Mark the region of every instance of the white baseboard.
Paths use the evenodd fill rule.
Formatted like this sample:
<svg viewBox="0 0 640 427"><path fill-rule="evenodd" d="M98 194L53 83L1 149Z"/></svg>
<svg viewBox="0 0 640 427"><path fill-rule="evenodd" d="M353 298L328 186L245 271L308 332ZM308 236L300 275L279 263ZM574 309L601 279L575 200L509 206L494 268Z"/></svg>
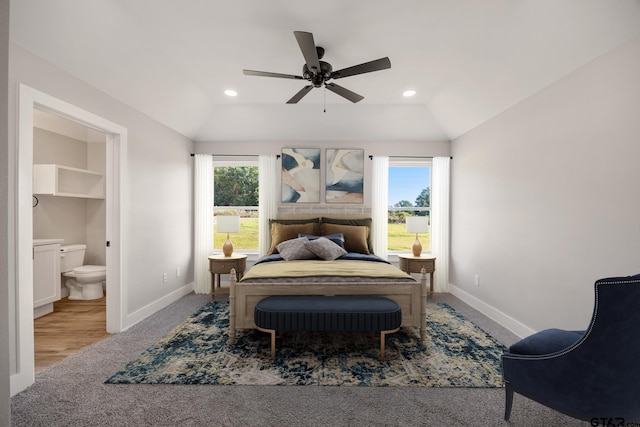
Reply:
<svg viewBox="0 0 640 427"><path fill-rule="evenodd" d="M34 308L34 319L44 316L44 315L52 313L54 311L54 307L53 303L50 303L37 307Z"/></svg>
<svg viewBox="0 0 640 427"><path fill-rule="evenodd" d="M10 376L10 396L13 396L22 391L31 385L35 382L35 373L32 371L28 373L21 372L14 374Z"/></svg>
<svg viewBox="0 0 640 427"><path fill-rule="evenodd" d="M123 331L127 329L163 308L185 296L194 290L194 281L176 290L126 316L125 321L125 325L123 325Z"/></svg>
<svg viewBox="0 0 640 427"><path fill-rule="evenodd" d="M523 338L537 332L481 300L457 287L455 285L449 284L449 293L450 293L491 319L512 332L519 337Z"/></svg>

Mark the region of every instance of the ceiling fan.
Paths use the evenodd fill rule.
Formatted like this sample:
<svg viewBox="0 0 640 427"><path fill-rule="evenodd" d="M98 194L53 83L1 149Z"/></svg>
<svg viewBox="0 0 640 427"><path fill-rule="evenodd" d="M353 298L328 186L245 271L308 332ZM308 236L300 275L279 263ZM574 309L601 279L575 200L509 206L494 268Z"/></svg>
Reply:
<svg viewBox="0 0 640 427"><path fill-rule="evenodd" d="M322 60L325 50L321 47L315 45L313 34L308 32L293 31L306 62L302 71L302 76L268 72L249 70L243 70L244 75L306 80L312 83L305 86L289 100L287 104L296 104L313 88L319 88L323 86L327 89L345 98L354 103L361 101L364 97L339 85L328 81L332 79L337 79L391 68L390 59L386 57L339 70L334 72L330 64Z"/></svg>

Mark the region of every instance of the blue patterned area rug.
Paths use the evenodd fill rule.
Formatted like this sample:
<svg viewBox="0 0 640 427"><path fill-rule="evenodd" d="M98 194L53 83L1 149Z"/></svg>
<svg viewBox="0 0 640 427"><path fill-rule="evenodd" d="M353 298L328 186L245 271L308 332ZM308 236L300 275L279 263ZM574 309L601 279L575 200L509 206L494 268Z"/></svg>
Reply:
<svg viewBox="0 0 640 427"><path fill-rule="evenodd" d="M379 340L368 334L348 334L296 333L286 334L277 340L277 358L273 361L259 358L256 353L256 347L269 351L268 334L253 330L239 331L235 345L228 344L228 302L213 302L207 304L169 334L105 382L112 384L184 384L379 386L450 387L502 387L501 370L501 356L505 347L445 304L429 304L427 316L427 340L425 344L420 343L418 328L402 328L400 332L387 336L387 350L391 351L394 340L402 353L397 360L383 362L379 360Z"/></svg>

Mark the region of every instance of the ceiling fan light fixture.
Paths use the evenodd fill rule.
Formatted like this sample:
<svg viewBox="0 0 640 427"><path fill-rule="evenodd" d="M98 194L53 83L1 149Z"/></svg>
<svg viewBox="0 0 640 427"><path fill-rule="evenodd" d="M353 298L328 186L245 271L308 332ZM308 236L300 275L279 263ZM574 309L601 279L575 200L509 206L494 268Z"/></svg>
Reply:
<svg viewBox="0 0 640 427"><path fill-rule="evenodd" d="M301 76L244 69L243 74L251 76L257 76L304 80L310 83L304 87L289 100L286 104L297 104L311 89L323 87L354 103L361 101L364 97L360 95L334 83L326 83L331 80L383 70L391 68L391 63L388 57L381 58L342 69L334 72L333 67L327 62L319 60L324 57L325 49L316 45L312 33L300 31L294 31L294 35L305 60Z"/></svg>
<svg viewBox="0 0 640 427"><path fill-rule="evenodd" d="M402 95L405 97L411 97L417 94L415 90L405 90Z"/></svg>
<svg viewBox="0 0 640 427"><path fill-rule="evenodd" d="M230 89L228 89L224 91L224 94L229 97L234 97L238 95L237 91Z"/></svg>

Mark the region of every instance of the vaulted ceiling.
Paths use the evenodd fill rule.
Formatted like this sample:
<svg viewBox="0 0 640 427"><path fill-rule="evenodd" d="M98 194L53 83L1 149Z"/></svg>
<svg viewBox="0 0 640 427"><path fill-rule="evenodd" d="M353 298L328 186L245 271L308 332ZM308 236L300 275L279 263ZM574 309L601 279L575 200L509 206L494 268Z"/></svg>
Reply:
<svg viewBox="0 0 640 427"><path fill-rule="evenodd" d="M640 0L325 0L317 3L294 0L22 0L11 2L11 38L12 42L196 141L324 140L331 141L426 141L454 139L640 33ZM365 97L354 104L325 89L314 89L297 104L285 104L306 82L299 80L244 76L243 69L300 75L305 62L292 31L312 32L317 45L326 49L324 58L335 70L389 56L392 68L342 79L335 82ZM411 99L401 96L407 88L418 92ZM233 88L239 95L230 99L223 92Z"/></svg>

